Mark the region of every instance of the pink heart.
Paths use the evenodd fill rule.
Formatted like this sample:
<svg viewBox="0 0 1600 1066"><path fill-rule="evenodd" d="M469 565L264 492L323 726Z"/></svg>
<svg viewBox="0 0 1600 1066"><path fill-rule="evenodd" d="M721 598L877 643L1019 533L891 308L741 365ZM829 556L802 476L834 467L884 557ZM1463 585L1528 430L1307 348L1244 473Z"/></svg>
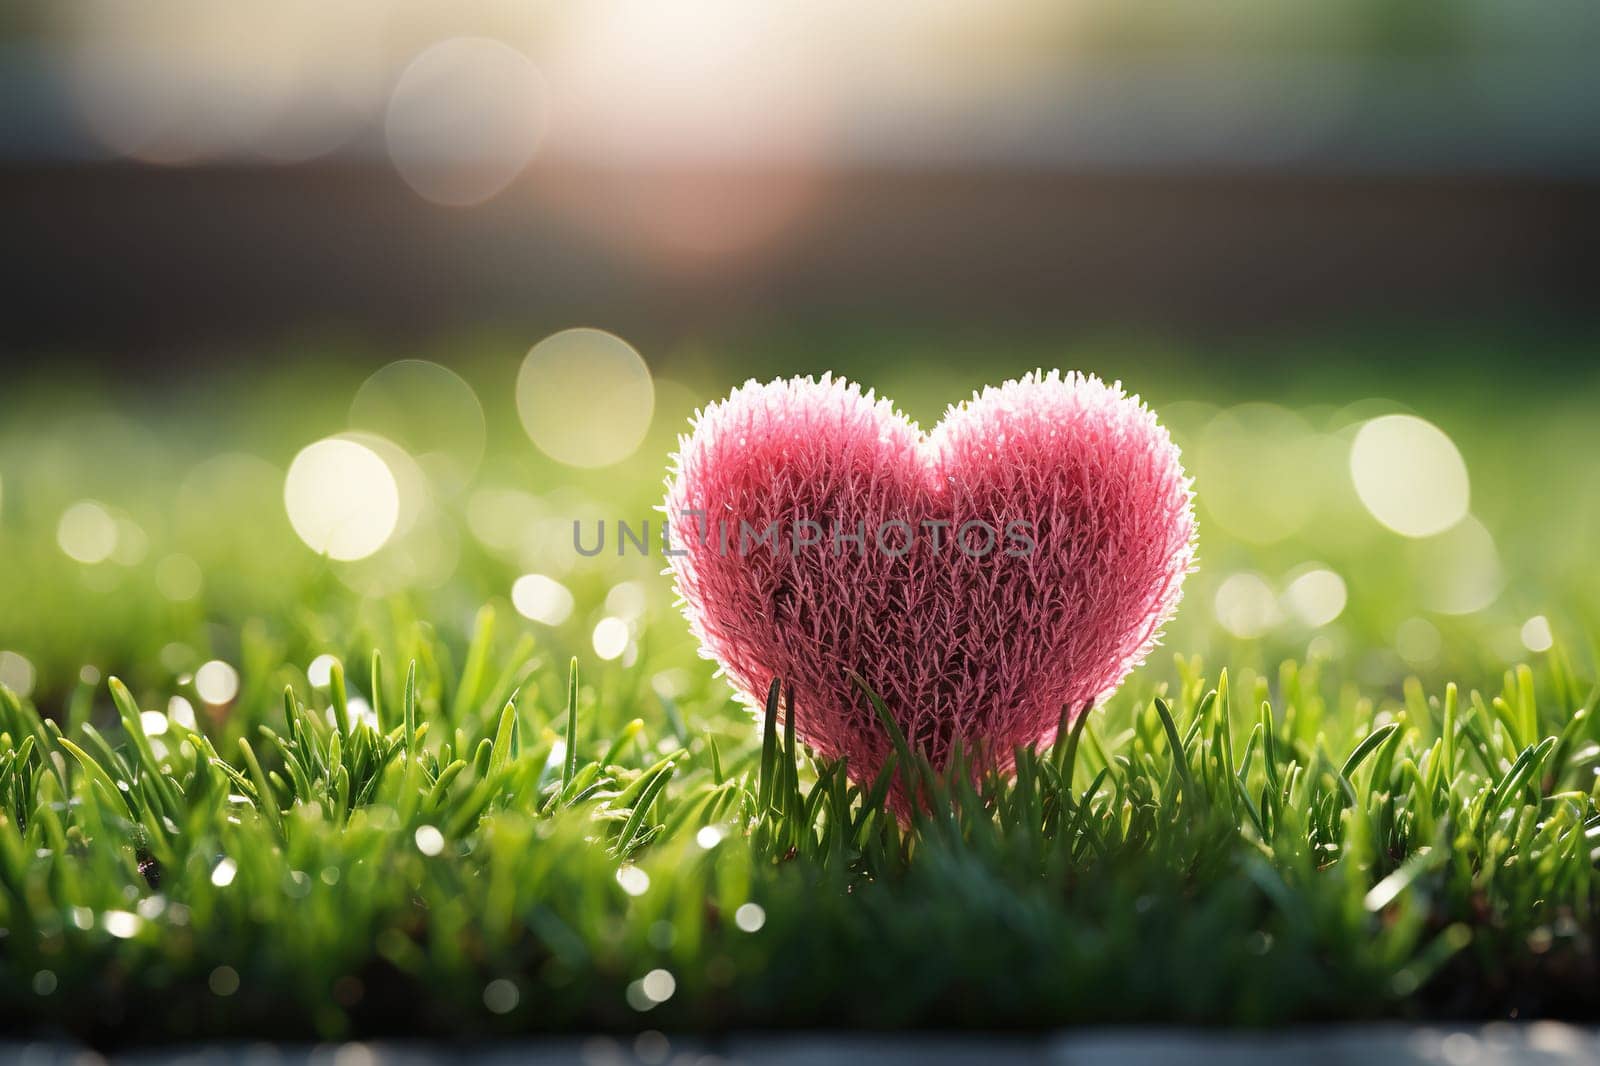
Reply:
<svg viewBox="0 0 1600 1066"><path fill-rule="evenodd" d="M871 782L892 750L890 739L851 675L856 673L881 697L911 744L942 769L958 740L975 769L1012 767L1015 746L1052 740L1068 708L1069 720L1112 692L1156 643L1193 562L1195 533L1190 486L1169 436L1139 399L1089 376L1051 372L984 389L925 435L890 404L839 378L748 383L701 413L680 446L665 505L671 536L671 566L692 630L749 704L758 709L774 676L794 687L796 735L824 757L846 757L852 779Z"/></svg>

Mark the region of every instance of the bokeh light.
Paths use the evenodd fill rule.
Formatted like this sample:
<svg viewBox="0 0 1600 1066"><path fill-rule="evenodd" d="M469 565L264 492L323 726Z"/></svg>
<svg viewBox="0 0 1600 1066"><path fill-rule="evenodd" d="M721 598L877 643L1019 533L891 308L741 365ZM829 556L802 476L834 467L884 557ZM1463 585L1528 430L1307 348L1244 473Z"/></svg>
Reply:
<svg viewBox="0 0 1600 1066"><path fill-rule="evenodd" d="M1475 613L1488 607L1497 599L1505 584L1505 576L1496 544L1491 534L1478 520L1469 516L1444 533L1416 542L1413 547L1414 569L1418 576L1420 599L1424 606L1440 614L1459 615Z"/></svg>
<svg viewBox="0 0 1600 1066"><path fill-rule="evenodd" d="M516 384L516 402L523 426L536 446L545 454L566 465L585 468L608 466L629 457L638 447L649 428L654 408L654 390L649 368L637 351L620 338L599 329L577 328L560 331L531 348L523 363Z"/></svg>
<svg viewBox="0 0 1600 1066"><path fill-rule="evenodd" d="M138 5L78 4L64 8L65 17L75 22L75 45L67 73L78 110L91 135L112 152L152 163L181 164L219 157L255 155L279 161L300 161L324 154L347 142L372 120L385 79L382 36L372 32L371 17L380 10L369 0L347 0L338 4L293 0L261 5L196 5L176 0L153 0Z"/></svg>
<svg viewBox="0 0 1600 1066"><path fill-rule="evenodd" d="M748 933L754 933L760 930L765 924L766 917L765 910L759 904L752 902L747 902L740 905L735 912L735 925L742 931Z"/></svg>
<svg viewBox="0 0 1600 1066"><path fill-rule="evenodd" d="M57 527L57 542L62 551L76 561L87 564L98 564L110 558L117 547L118 523L104 506L93 500L82 500L71 505L62 514Z"/></svg>
<svg viewBox="0 0 1600 1066"><path fill-rule="evenodd" d="M499 978L489 982L484 989L482 998L486 1008L496 1014L506 1014L514 1010L520 1001L520 993L515 983L508 979Z"/></svg>
<svg viewBox="0 0 1600 1066"><path fill-rule="evenodd" d="M25 698L31 694L36 680L36 673L32 664L26 657L15 651L0 651L0 684L9 689L18 696Z"/></svg>
<svg viewBox="0 0 1600 1066"><path fill-rule="evenodd" d="M175 553L164 557L155 565L154 578L157 590L167 599L174 602L188 602L197 598L203 587L203 574L197 563L187 555Z"/></svg>
<svg viewBox="0 0 1600 1066"><path fill-rule="evenodd" d="M1298 413L1271 404L1250 403L1219 412L1201 432L1192 458L1200 505L1220 528L1247 544L1276 544L1303 528L1313 514L1321 490L1317 464L1321 453L1310 423Z"/></svg>
<svg viewBox="0 0 1600 1066"><path fill-rule="evenodd" d="M1548 618L1543 615L1536 615L1526 620L1519 633L1522 644L1527 650L1537 653L1549 651L1554 643L1553 633Z"/></svg>
<svg viewBox="0 0 1600 1066"><path fill-rule="evenodd" d="M1306 570L1291 580L1284 592L1284 602L1290 612L1304 625L1315 628L1329 624L1338 618L1346 606L1347 592L1345 583L1338 573L1326 568L1318 567Z"/></svg>
<svg viewBox="0 0 1600 1066"><path fill-rule="evenodd" d="M465 485L477 469L485 450L486 424L482 407L472 387L453 370L436 363L413 358L390 363L367 378L352 400L349 418L353 429L370 432L395 443L411 456L432 481L453 493Z"/></svg>
<svg viewBox="0 0 1600 1066"><path fill-rule="evenodd" d="M644 585L636 581L625 581L611 588L607 594L604 605L608 613L627 620L636 620L643 616L648 604L648 595Z"/></svg>
<svg viewBox="0 0 1600 1066"><path fill-rule="evenodd" d="M391 546L435 513L435 485L423 468L408 452L393 441L378 434L359 430L350 430L336 435L331 439L351 441L373 452L388 469L395 482L398 500L397 518L389 540Z"/></svg>
<svg viewBox="0 0 1600 1066"><path fill-rule="evenodd" d="M1270 584L1259 573L1243 572L1231 575L1219 586L1214 599L1214 609L1219 624L1232 635L1242 639L1252 639L1263 635L1277 625L1281 618L1277 599Z"/></svg>
<svg viewBox="0 0 1600 1066"><path fill-rule="evenodd" d="M240 680L237 671L229 664L220 660L211 660L201 665L195 673L194 682L196 692L206 704L216 706L227 704L238 695Z"/></svg>
<svg viewBox="0 0 1600 1066"><path fill-rule="evenodd" d="M1412 617L1401 623L1395 633L1394 643L1396 652L1412 667L1425 667L1431 665L1443 651L1443 637L1436 626L1423 617Z"/></svg>
<svg viewBox="0 0 1600 1066"><path fill-rule="evenodd" d="M1387 528L1406 537L1427 537L1449 530L1467 515L1470 498L1468 474L1464 461L1452 440L1433 424L1411 415L1386 415L1364 423L1351 445L1349 465L1356 492L1371 515Z"/></svg>
<svg viewBox="0 0 1600 1066"><path fill-rule="evenodd" d="M575 602L572 593L561 583L541 574L526 574L516 579L512 586L511 595L513 605L519 614L531 620L550 626L560 625L569 618L574 608Z"/></svg>
<svg viewBox="0 0 1600 1066"><path fill-rule="evenodd" d="M393 473L375 451L351 440L328 438L309 445L296 455L285 478L284 502L292 527L308 547L333 559L344 561L362 559L378 551L394 532L399 516L399 490Z"/></svg>
<svg viewBox="0 0 1600 1066"><path fill-rule="evenodd" d="M189 730L195 730L197 726L197 720L193 705L189 700L182 696L174 695L168 701L167 717L169 721Z"/></svg>
<svg viewBox="0 0 1600 1066"><path fill-rule="evenodd" d="M125 516L120 516L115 519L116 531L115 546L110 559L123 566L135 566L144 560L149 548L149 539L142 526Z"/></svg>
<svg viewBox="0 0 1600 1066"><path fill-rule="evenodd" d="M398 79L390 99L385 126L389 154L400 176L423 198L445 206L469 206L490 199L512 182L532 158L545 127L545 86L538 70L526 56L497 39L458 37L436 43L416 56Z"/></svg>
<svg viewBox="0 0 1600 1066"><path fill-rule="evenodd" d="M592 644L596 655L603 660L614 660L622 656L627 649L630 639L630 631L627 623L620 618L608 616L596 624L592 636Z"/></svg>
<svg viewBox="0 0 1600 1066"><path fill-rule="evenodd" d="M337 658L330 654L324 653L314 658L307 666L307 679L309 684L316 688L324 688L330 685L334 666L338 664Z"/></svg>

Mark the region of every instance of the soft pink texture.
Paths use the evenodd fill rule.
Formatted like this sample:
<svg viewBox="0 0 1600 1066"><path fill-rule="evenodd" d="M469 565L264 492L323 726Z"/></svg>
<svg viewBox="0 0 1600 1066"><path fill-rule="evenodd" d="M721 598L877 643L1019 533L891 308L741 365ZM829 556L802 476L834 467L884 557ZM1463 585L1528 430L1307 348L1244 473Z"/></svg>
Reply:
<svg viewBox="0 0 1600 1066"><path fill-rule="evenodd" d="M1012 767L1014 746L1053 740L1066 706L1074 717L1114 690L1156 643L1193 561L1195 532L1189 483L1169 435L1140 401L1092 376L1051 372L984 389L925 435L890 404L840 379L750 382L699 414L676 459L665 506L673 534L671 566L693 631L751 706L759 709L772 677L794 686L797 736L825 757L847 756L851 778L870 782L892 750L888 736L848 674L854 670L880 695L911 743L942 769L957 739L976 769ZM1000 545L984 558L970 558L951 544L952 531L976 517L1001 530ZM874 530L894 519L909 521L919 534L913 551L890 558L873 544ZM1018 519L1033 523L1037 546L1028 559L1007 556L1006 524ZM758 532L781 522L780 550L756 544L739 557L741 519ZM823 543L789 552L792 523L807 518L824 525ZM866 552L830 540L835 522L847 534L866 522ZM924 519L952 522L937 551L921 524ZM721 554L718 519L728 520L728 552ZM707 514L702 541L690 509Z"/></svg>

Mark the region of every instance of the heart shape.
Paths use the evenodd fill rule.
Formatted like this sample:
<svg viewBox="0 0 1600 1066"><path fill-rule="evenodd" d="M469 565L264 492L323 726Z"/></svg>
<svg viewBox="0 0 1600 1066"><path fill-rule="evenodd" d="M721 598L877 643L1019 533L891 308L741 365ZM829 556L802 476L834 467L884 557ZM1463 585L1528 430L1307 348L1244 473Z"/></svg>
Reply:
<svg viewBox="0 0 1600 1066"><path fill-rule="evenodd" d="M794 688L796 735L823 757L846 757L851 778L873 781L893 747L852 673L879 694L910 744L943 769L958 742L974 771L1012 767L1015 746L1050 742L1061 725L1113 691L1156 643L1194 560L1195 529L1190 486L1170 437L1140 400L1092 376L1050 372L985 389L955 408L926 436L888 402L832 376L748 384L701 412L680 444L666 498L671 570L702 653L717 660L744 700L758 710L774 676Z"/></svg>

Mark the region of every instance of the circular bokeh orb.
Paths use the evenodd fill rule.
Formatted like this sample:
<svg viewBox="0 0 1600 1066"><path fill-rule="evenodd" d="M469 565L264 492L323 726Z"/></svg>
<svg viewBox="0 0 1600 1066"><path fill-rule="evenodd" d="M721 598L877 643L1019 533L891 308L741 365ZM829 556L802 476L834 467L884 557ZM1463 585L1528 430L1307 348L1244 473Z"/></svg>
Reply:
<svg viewBox="0 0 1600 1066"><path fill-rule="evenodd" d="M539 71L526 56L500 41L461 36L439 42L419 53L402 73L391 95L385 125L388 152L400 176L424 199L446 206L468 206L486 201L507 187L531 160L545 127L545 86Z"/></svg>
<svg viewBox="0 0 1600 1066"><path fill-rule="evenodd" d="M1452 439L1431 423L1411 415L1388 415L1369 420L1359 429L1351 447L1349 463L1354 486L1362 503L1378 522L1399 535L1415 538L1428 537L1453 528L1467 516L1470 499L1468 470Z"/></svg>
<svg viewBox="0 0 1600 1066"><path fill-rule="evenodd" d="M57 526L57 542L63 552L80 563L97 564L109 559L118 546L118 529L116 520L102 505L92 500L82 500L73 504L63 512Z"/></svg>
<svg viewBox="0 0 1600 1066"><path fill-rule="evenodd" d="M399 518L399 490L393 474L380 456L368 447L347 439L329 438L310 444L296 455L285 477L284 502L291 525L308 547L337 561L360 560L379 551L394 532Z"/></svg>
<svg viewBox="0 0 1600 1066"><path fill-rule="evenodd" d="M1322 567L1311 567L1296 575L1284 590L1283 601L1293 615L1307 627L1316 628L1330 624L1342 614L1347 603L1348 593L1344 579L1333 570Z"/></svg>
<svg viewBox="0 0 1600 1066"><path fill-rule="evenodd" d="M638 448L649 428L654 410L654 388L648 365L631 345L609 332L591 328L575 328L559 332L535 345L524 359L516 384L516 403L523 426L534 444L547 456L566 465L583 468L604 467L624 460Z"/></svg>
<svg viewBox="0 0 1600 1066"><path fill-rule="evenodd" d="M473 388L455 372L440 364L418 359L407 359L390 363L372 374L360 387L351 404L349 416L351 428L376 434L402 447L434 481L453 491L465 485L477 468L484 453L486 430L484 411Z"/></svg>
<svg viewBox="0 0 1600 1066"><path fill-rule="evenodd" d="M1249 403L1217 412L1197 435L1192 454L1199 501L1208 516L1229 535L1248 544L1265 545L1281 542L1303 529L1314 516L1318 503L1319 441L1309 422L1298 412L1267 403Z"/></svg>

